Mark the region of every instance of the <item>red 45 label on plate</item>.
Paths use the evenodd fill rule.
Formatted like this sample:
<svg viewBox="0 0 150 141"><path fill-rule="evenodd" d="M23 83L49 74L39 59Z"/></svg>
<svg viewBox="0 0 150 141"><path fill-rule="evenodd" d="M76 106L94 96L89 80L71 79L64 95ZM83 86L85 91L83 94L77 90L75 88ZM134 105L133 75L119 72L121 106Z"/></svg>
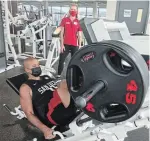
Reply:
<svg viewBox="0 0 150 141"><path fill-rule="evenodd" d="M86 110L90 112L93 112L94 114L95 110L94 105L92 103L88 103L86 107Z"/></svg>
<svg viewBox="0 0 150 141"><path fill-rule="evenodd" d="M136 104L136 94L128 93L126 95L126 103L129 104Z"/></svg>

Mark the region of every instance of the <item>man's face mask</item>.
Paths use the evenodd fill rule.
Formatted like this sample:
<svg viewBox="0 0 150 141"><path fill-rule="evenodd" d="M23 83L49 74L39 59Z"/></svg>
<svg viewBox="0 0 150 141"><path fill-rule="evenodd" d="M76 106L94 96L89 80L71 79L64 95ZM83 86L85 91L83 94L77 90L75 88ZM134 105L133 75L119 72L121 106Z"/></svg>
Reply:
<svg viewBox="0 0 150 141"><path fill-rule="evenodd" d="M77 15L77 11L71 10L69 12L71 16L75 17Z"/></svg>
<svg viewBox="0 0 150 141"><path fill-rule="evenodd" d="M40 67L35 67L37 68L33 68L31 69L32 73L33 76L37 77L41 75L42 71Z"/></svg>

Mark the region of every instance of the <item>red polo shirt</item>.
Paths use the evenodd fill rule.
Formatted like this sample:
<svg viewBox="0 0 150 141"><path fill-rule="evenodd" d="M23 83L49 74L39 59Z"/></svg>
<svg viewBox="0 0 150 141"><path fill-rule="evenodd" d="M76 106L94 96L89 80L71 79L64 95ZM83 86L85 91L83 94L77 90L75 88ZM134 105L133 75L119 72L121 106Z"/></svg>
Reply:
<svg viewBox="0 0 150 141"><path fill-rule="evenodd" d="M64 27L64 44L76 46L78 46L78 34L77 36L78 31L82 31L80 24L78 19L76 19L72 21L71 20L69 17L66 17L62 19L60 26Z"/></svg>

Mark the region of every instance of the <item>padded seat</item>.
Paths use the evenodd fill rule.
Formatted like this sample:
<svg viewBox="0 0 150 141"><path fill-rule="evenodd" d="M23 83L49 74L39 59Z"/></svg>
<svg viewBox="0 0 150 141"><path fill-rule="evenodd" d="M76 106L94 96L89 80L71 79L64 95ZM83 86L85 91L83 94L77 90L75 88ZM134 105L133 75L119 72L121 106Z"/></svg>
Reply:
<svg viewBox="0 0 150 141"><path fill-rule="evenodd" d="M26 73L21 73L23 74L20 74L16 76L10 77L12 78L7 78L7 80L6 81L9 86L19 95L19 90L22 84L28 80L28 77Z"/></svg>

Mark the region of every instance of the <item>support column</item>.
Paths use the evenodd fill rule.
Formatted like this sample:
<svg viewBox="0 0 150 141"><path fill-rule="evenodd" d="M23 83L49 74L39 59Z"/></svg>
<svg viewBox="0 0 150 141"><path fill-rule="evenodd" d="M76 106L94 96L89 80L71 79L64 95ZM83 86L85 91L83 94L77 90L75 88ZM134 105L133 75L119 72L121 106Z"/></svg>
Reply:
<svg viewBox="0 0 150 141"><path fill-rule="evenodd" d="M9 10L11 13L13 17L15 17L17 12L18 12L17 3L17 1L9 0L8 2L8 6Z"/></svg>
<svg viewBox="0 0 150 141"><path fill-rule="evenodd" d="M48 0L44 1L44 15L45 17L48 13L48 1L46 1Z"/></svg>
<svg viewBox="0 0 150 141"><path fill-rule="evenodd" d="M116 14L117 4L117 0L115 0L111 1L107 0L107 10L105 11L107 11L106 15L106 19L111 20L115 20L116 18Z"/></svg>
<svg viewBox="0 0 150 141"><path fill-rule="evenodd" d="M97 10L98 6L98 2L94 2L93 5L93 16L94 18L98 18L98 14Z"/></svg>
<svg viewBox="0 0 150 141"><path fill-rule="evenodd" d="M15 17L18 12L17 3L17 1L10 0L6 3L8 3L8 8L13 17ZM13 25L11 25L10 28L10 33L13 34L17 34L17 31L15 26Z"/></svg>
<svg viewBox="0 0 150 141"><path fill-rule="evenodd" d="M6 69L6 55L5 46L4 33L4 29L2 15L2 6L0 1L0 31L1 35L0 36L0 72L5 69Z"/></svg>

